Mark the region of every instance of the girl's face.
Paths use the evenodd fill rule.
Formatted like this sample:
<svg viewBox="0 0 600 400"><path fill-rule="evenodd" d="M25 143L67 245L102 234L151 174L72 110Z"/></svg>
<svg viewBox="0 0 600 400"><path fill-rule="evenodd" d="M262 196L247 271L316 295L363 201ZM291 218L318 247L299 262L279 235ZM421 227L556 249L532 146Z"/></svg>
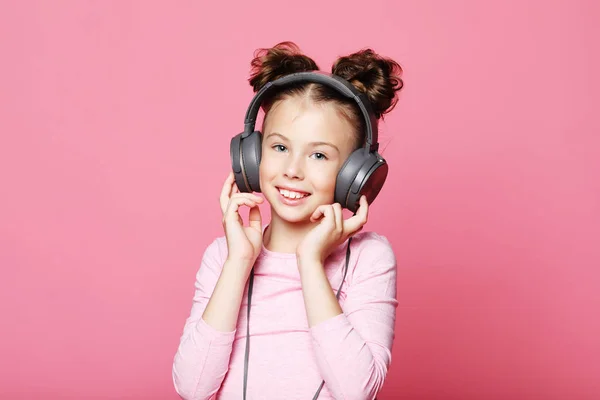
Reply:
<svg viewBox="0 0 600 400"><path fill-rule="evenodd" d="M265 121L260 169L260 183L261 191L270 204L274 213L283 220L294 223L309 221L310 217L317 207L324 204L332 204L334 200L336 177L343 164L354 149L353 128L349 122L337 113L334 104L326 103L316 105L300 97L291 97L278 102L271 108Z"/></svg>

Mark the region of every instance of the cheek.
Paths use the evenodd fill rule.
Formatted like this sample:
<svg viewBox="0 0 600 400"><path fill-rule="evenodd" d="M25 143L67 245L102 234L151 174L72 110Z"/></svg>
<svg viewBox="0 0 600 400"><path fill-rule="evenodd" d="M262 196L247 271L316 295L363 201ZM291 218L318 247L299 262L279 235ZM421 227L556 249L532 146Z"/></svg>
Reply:
<svg viewBox="0 0 600 400"><path fill-rule="evenodd" d="M313 171L311 180L313 185L315 189L321 192L325 193L329 195L334 193L337 174L338 170L335 168L320 168Z"/></svg>
<svg viewBox="0 0 600 400"><path fill-rule="evenodd" d="M275 157L267 155L267 156L261 158L261 162L259 166L259 180L262 187L271 182L279 176L282 168L278 159Z"/></svg>
<svg viewBox="0 0 600 400"><path fill-rule="evenodd" d="M261 162L259 166L259 175L266 178L272 175L274 171L276 171L277 167L276 162L272 158L267 155L261 158Z"/></svg>

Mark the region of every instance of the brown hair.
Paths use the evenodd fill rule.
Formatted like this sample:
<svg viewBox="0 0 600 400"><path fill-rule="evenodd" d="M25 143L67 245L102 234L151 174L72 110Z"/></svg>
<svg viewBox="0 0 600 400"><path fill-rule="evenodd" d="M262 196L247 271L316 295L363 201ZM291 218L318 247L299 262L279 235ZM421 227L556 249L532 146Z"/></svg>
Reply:
<svg viewBox="0 0 600 400"><path fill-rule="evenodd" d="M371 49L364 49L352 54L338 58L332 66L331 73L347 80L368 98L377 118L381 119L394 108L398 100L397 93L404 86L401 77L402 69L396 61L377 54ZM259 91L266 83L292 73L319 70L318 66L313 59L303 54L295 43L289 41L280 43L271 48L258 49L255 53L251 65L251 74L249 81L255 92ZM321 103L331 101L338 105L340 113L355 127L356 148L361 147L365 139L361 136L364 131L364 124L362 116L356 104L352 101L343 97L332 89L319 84L309 83L289 86L274 93L263 101L262 107L266 114L275 102L294 96L306 96L315 103Z"/></svg>

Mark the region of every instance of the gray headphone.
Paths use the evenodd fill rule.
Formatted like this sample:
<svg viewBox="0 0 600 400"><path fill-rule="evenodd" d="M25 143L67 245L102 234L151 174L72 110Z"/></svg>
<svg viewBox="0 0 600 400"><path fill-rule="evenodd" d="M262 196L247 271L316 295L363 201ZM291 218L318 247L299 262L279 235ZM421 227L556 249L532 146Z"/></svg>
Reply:
<svg viewBox="0 0 600 400"><path fill-rule="evenodd" d="M369 100L350 83L346 80L338 76L320 71L310 71L290 74L268 83L259 90L250 103L244 120L244 131L231 139L230 148L230 155L236 184L241 192L260 192L259 172L262 150L262 133L255 130L256 119L263 100L270 93L286 86L301 83L318 83L333 89L345 97L354 100L362 113L365 123L365 133L366 139L363 147L354 151L345 162L337 175L334 201L353 212L357 211L361 196L365 195L369 204L373 202L382 188L388 173L388 164L378 152L378 128L377 119L372 110Z"/></svg>

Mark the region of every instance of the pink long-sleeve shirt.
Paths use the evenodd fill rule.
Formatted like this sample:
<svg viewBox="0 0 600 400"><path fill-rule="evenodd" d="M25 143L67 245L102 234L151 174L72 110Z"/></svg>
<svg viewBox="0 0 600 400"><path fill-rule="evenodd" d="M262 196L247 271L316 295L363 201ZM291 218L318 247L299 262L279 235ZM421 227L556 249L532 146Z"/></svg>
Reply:
<svg viewBox="0 0 600 400"><path fill-rule="evenodd" d="M300 278L295 254L273 252L263 248L254 265L255 274L250 315L250 346L247 399L292 399L311 400L323 379L325 383L318 399L373 399L382 386L390 363L397 303L396 296L396 259L387 238L372 232L361 232L352 238L350 262L339 300L343 313L309 328L307 319ZM235 331L224 333L213 328L202 319L202 315L213 291L227 256L227 245L224 237L218 237L206 249L196 276L195 291L191 313L186 322L174 360L172 372L175 389L183 399L242 399L247 317L247 284ZM332 288L336 293L342 279L347 242L335 249L325 262L324 267Z"/></svg>

